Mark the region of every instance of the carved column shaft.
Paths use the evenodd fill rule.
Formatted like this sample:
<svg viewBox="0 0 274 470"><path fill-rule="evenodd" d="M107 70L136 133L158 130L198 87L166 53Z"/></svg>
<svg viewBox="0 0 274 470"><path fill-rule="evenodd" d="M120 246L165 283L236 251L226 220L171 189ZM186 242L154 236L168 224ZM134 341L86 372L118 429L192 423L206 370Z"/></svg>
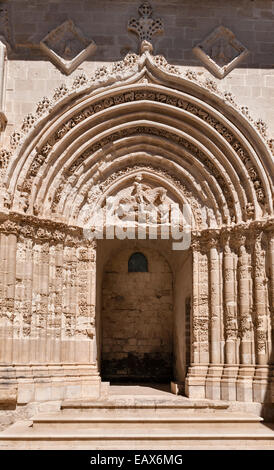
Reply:
<svg viewBox="0 0 274 470"><path fill-rule="evenodd" d="M250 305L250 264L249 255L247 252L245 244L246 240L243 235L240 239L239 247L238 266L238 295L239 303L238 301L239 309L239 331L241 339L240 348L240 364L252 364L252 341L251 334L252 330L251 326Z"/></svg>
<svg viewBox="0 0 274 470"><path fill-rule="evenodd" d="M272 369L272 381L274 381L274 376L273 378L274 372L273 373L274 355L274 234L273 232L268 234L268 248L270 267L270 304L271 326L270 324L271 332L270 339L271 343L270 348L270 356L269 361L270 365L270 369Z"/></svg>
<svg viewBox="0 0 274 470"><path fill-rule="evenodd" d="M224 278L223 286L224 308L224 316L225 338L225 364L236 364L237 360L236 350L237 334L236 308L237 306L235 296L235 282L234 263L233 254L230 248L230 237L227 235L223 241L224 246L223 259L223 280Z"/></svg>
<svg viewBox="0 0 274 470"><path fill-rule="evenodd" d="M63 362L62 347L62 341L64 337L64 333L65 327L64 328L63 307L63 291L64 275L63 271L64 261L64 247L61 243L56 245L55 252L55 291L54 302L55 322L56 330L55 351L54 355L56 362Z"/></svg>
<svg viewBox="0 0 274 470"><path fill-rule="evenodd" d="M268 236L268 249L270 265L270 310L273 317L274 315L274 233L270 233ZM274 323L274 318L273 321Z"/></svg>
<svg viewBox="0 0 274 470"><path fill-rule="evenodd" d="M16 253L17 235L14 233L9 233L6 237L6 257L7 261L6 268L6 305L8 317L13 318L14 316L15 289L16 269ZM12 361L13 357L13 341L14 323L14 319L10 324L7 331L7 338L5 341L5 356L7 359L7 361Z"/></svg>
<svg viewBox="0 0 274 470"><path fill-rule="evenodd" d="M11 267L9 264L13 260L12 247L9 243L10 235L6 233L0 233L0 295L1 293L0 304L1 315L0 322L0 362L6 364L10 363L12 360L12 345L14 310L14 277L12 273L14 266L13 262Z"/></svg>
<svg viewBox="0 0 274 470"><path fill-rule="evenodd" d="M191 367L189 367L187 376L185 382L185 392L187 396L201 398L205 398L205 392L206 376L208 368L209 357L208 344L208 268L207 257L201 250L199 241L195 240L192 244L193 260L193 306L191 326L191 340L192 348Z"/></svg>
<svg viewBox="0 0 274 470"><path fill-rule="evenodd" d="M265 256L261 242L262 233L258 233L255 240L253 255L254 277L254 317L255 331L256 353L256 364L261 365L266 365L268 361L268 343L267 339L268 325L266 302L266 284L265 261Z"/></svg>
<svg viewBox="0 0 274 470"><path fill-rule="evenodd" d="M210 320L210 360L211 364L220 364L220 307L219 268L219 260L218 239L211 239L209 247L209 298Z"/></svg>
<svg viewBox="0 0 274 470"><path fill-rule="evenodd" d="M192 247L193 255L193 304L192 327L192 357L191 361L195 364L199 364L200 360L199 351L199 342L198 331L197 327L199 319L199 255L198 246L197 244Z"/></svg>

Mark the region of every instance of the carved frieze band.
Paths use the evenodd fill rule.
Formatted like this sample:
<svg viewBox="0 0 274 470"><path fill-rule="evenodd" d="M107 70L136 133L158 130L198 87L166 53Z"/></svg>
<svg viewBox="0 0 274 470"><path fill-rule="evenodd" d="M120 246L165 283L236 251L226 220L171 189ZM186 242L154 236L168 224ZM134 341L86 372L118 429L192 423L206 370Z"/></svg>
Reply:
<svg viewBox="0 0 274 470"><path fill-rule="evenodd" d="M5 216L0 222L0 233L13 233L19 238L25 239L29 238L38 240L41 242L51 242L57 244L64 244L74 246L84 245L85 246L95 246L95 242L88 240L83 237L83 232L81 228L54 222L50 220L40 219L30 216L30 217L15 213L8 216L10 217Z"/></svg>
<svg viewBox="0 0 274 470"><path fill-rule="evenodd" d="M92 115L103 110L116 105L137 100L149 100L163 102L179 108L182 108L204 120L226 139L239 156L245 166L250 177L253 183L257 198L260 203L264 205L265 196L261 181L258 174L251 161L247 152L240 143L229 130L206 111L184 100L181 100L175 97L161 93L156 93L146 90L135 91L137 92L132 91L106 99L86 108L69 120L57 130L55 134L40 150L35 157L26 178L21 190L27 193L31 193L32 182L37 174L39 169L43 164L56 143L62 139L70 130ZM228 206L231 206L231 197L230 190L227 188L223 178L211 162L204 156L203 157L209 169L214 175L218 182L224 189L225 195L228 202ZM163 137L173 140L187 149L201 155L201 152L192 144L174 134L174 135L162 132ZM103 146L121 136L117 133L109 136L96 144L90 152L94 152L103 147ZM74 171L79 164L85 159L87 154L85 153L74 164L70 171ZM251 204L246 208L248 217L252 217L254 209ZM134 131L130 129L126 131L121 131L125 136L132 132L138 133L138 130ZM160 133L157 129L149 131L156 135ZM147 133L147 127L142 130Z"/></svg>

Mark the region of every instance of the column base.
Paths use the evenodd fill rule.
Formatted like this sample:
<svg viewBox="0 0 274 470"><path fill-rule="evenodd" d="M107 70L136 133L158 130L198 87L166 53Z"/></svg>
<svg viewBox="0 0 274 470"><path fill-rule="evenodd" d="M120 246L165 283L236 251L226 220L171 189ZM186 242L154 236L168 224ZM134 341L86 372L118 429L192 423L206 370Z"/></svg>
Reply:
<svg viewBox="0 0 274 470"><path fill-rule="evenodd" d="M206 398L211 399L220 400L221 396L221 378L223 369L223 365L210 365L208 369L206 380Z"/></svg>
<svg viewBox="0 0 274 470"><path fill-rule="evenodd" d="M55 401L67 399L76 399L99 398L101 391L101 379L94 365L78 364L55 364L57 365L50 364L46 365L35 365L6 367L5 379L5 383L0 385L0 389L6 390L4 394L2 392L2 403L5 398L6 403L12 399L7 395L7 390L12 390L12 398L14 403L20 405L24 405L31 402L38 402ZM3 376L2 371L0 366L0 375Z"/></svg>
<svg viewBox="0 0 274 470"><path fill-rule="evenodd" d="M192 398L206 398L206 378L208 367L208 365L194 365L189 368L187 376L185 382L185 393L187 397Z"/></svg>
<svg viewBox="0 0 274 470"><path fill-rule="evenodd" d="M239 367L236 365L224 365L222 378L221 379L221 400L232 401L236 401L237 397L236 388L236 383L238 372Z"/></svg>
<svg viewBox="0 0 274 470"><path fill-rule="evenodd" d="M253 378L255 370L255 366L244 365L240 365L239 368L239 372L236 383L236 397L237 401L248 402L252 402L253 400L253 387L252 389L253 382Z"/></svg>
<svg viewBox="0 0 274 470"><path fill-rule="evenodd" d="M270 366L262 366L258 365L255 369L255 373L253 381L253 400L263 403L266 402L271 402L271 380L270 373L271 375Z"/></svg>

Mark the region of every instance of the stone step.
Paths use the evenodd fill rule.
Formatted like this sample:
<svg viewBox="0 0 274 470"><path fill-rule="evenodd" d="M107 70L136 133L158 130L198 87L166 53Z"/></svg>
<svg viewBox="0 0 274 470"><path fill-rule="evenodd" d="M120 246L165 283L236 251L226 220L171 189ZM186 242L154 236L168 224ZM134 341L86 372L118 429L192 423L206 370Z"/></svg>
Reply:
<svg viewBox="0 0 274 470"><path fill-rule="evenodd" d="M185 449L212 448L216 449L225 448L274 449L274 430L260 423L249 424L245 423L225 431L225 425L218 426L218 423L209 424L203 429L194 422L191 430L187 427L181 430L156 430L152 432L145 425L142 431L128 430L120 426L119 432L111 430L108 426L104 429L97 429L87 430L83 429L73 430L69 428L65 432L63 426L53 431L36 431L32 426L32 421L27 422L18 422L0 434L0 449L84 449L91 445L93 449L118 449L122 448L135 449L141 449L148 448L153 449L166 448L173 449L178 448Z"/></svg>
<svg viewBox="0 0 274 470"><path fill-rule="evenodd" d="M228 402L207 400L199 400L195 401L182 398L170 399L154 399L143 397L142 398L136 397L129 398L126 396L123 398L103 401L77 400L63 400L61 407L62 410L71 410L76 409L77 411L86 410L109 410L114 409L119 410L126 409L130 410L139 409L143 409L150 410L148 409L158 410L162 409L175 410L188 410L186 409L195 410L203 409L216 410L227 410L230 405Z"/></svg>
<svg viewBox="0 0 274 470"><path fill-rule="evenodd" d="M224 414L218 413L211 414L207 413L202 414L200 413L176 416L164 416L160 415L148 416L88 416L90 415L83 416L83 412L80 416L73 414L70 415L61 413L52 414L42 414L34 417L32 425L35 430L43 430L60 428L65 429L69 427L72 429L104 429L107 427L112 430L120 430L121 426L127 429L144 429L144 425L149 430L158 429L166 429L181 430L182 426L190 428L199 424L201 429L211 423L225 426L226 429L235 427L244 423L248 424L253 423L259 423L264 420L260 416L235 413Z"/></svg>

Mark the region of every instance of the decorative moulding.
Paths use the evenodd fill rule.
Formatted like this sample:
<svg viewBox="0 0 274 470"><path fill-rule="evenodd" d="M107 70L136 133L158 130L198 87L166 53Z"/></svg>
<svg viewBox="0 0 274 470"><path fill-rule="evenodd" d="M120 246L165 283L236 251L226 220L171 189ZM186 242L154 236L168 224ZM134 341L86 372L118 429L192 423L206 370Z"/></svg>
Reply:
<svg viewBox="0 0 274 470"><path fill-rule="evenodd" d="M223 26L219 26L203 41L194 47L193 52L209 70L213 74L218 78L223 78L241 62L249 53L246 47L241 44L239 40L237 40L233 32Z"/></svg>
<svg viewBox="0 0 274 470"><path fill-rule="evenodd" d="M68 75L72 72L89 56L95 52L96 46L95 42L87 40L82 33L74 24L72 20L68 20L49 33L40 43L41 48L49 57L55 65L61 69L64 73Z"/></svg>
<svg viewBox="0 0 274 470"><path fill-rule="evenodd" d="M57 103L63 104L71 96L75 96L78 92L83 93L84 91L88 93L100 86L108 86L120 81L125 81L137 74L141 74L140 69L145 69L148 65L152 66L165 73L177 80L179 78L195 83L200 87L211 92L212 96L219 97L228 105L239 112L252 126L260 134L267 144L271 152L274 153L274 139L269 138L266 124L260 119L255 121L251 116L247 107L238 105L234 97L230 92L224 91L219 88L214 80L207 77L203 79L194 71L190 69L182 72L178 67L168 63L166 59L161 55L153 56L150 51L146 49L147 42L143 41L140 49L144 48L144 52L139 55L129 52L123 60L113 63L107 66L101 66L97 68L91 77L87 77L82 73L78 76L76 76L72 85L68 86L64 83L54 90L54 94L51 98L45 97L37 104L36 112L25 117L20 132L16 131L13 132L10 139L10 147L13 151L19 147L22 143L25 135L30 132L40 119L46 119L48 114Z"/></svg>

